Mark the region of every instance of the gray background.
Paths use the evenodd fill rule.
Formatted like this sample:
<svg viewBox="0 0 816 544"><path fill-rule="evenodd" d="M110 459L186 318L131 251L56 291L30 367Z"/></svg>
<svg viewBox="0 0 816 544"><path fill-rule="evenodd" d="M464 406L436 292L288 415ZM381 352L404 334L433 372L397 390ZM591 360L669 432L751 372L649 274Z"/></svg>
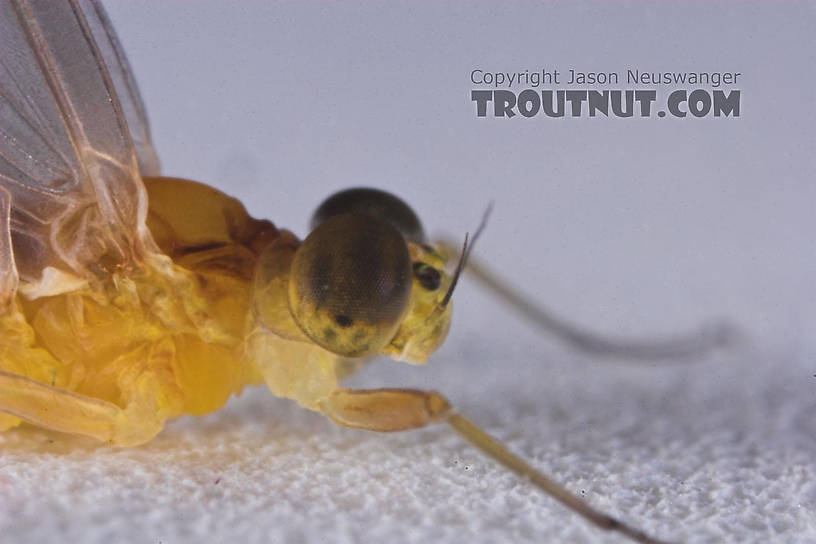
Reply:
<svg viewBox="0 0 816 544"><path fill-rule="evenodd" d="M488 200L497 201L494 217L478 252L498 265L509 278L566 315L609 332L673 331L716 315L732 315L756 332L788 331L813 314L816 249L811 242L816 185L813 181L813 49L814 11L813 4L648 6L640 3L515 5L398 4L394 5L194 2L112 3L110 11L140 83L165 173L206 181L239 197L253 214L304 234L308 218L320 200L335 190L358 184L392 189L413 205L430 231L459 236L474 228ZM742 113L741 119L477 119L470 98L472 68L500 71L572 67L587 70L741 71ZM494 323L493 310L476 303L457 317L457 330L485 332ZM466 306L475 295L462 292L456 302Z"/></svg>
<svg viewBox="0 0 816 544"><path fill-rule="evenodd" d="M355 378L355 385L434 387L446 392L462 409L590 502L667 538L689 541L816 540L816 466L813 461L816 397L816 282L814 149L814 3L647 4L642 2L513 4L348 3L112 2L106 4L142 89L164 173L207 182L243 200L252 214L304 235L311 211L331 191L361 184L391 189L412 204L430 232L460 237L475 227L487 202L495 199L494 215L476 251L518 286L565 317L608 334L649 336L691 330L712 319L729 318L745 333L745 344L712 357L669 366L625 365L575 353L552 338L538 334L466 280L456 295L453 330L426 369L385 362ZM383 437L341 430L259 390L234 401L221 414L173 423L154 443L134 451L109 450L34 431L16 431L5 438L5 489L16 498L6 521L21 541L60 534L100 541L135 533L161 541L217 540L364 541L596 541L600 534L471 452L441 429ZM476 119L469 72L572 68L583 70L741 71L742 113L740 119Z"/></svg>

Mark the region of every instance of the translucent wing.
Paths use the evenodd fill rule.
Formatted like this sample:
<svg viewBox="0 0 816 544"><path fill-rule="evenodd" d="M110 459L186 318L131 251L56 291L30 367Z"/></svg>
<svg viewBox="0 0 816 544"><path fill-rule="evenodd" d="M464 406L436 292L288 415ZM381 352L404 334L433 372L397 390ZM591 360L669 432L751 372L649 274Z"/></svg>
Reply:
<svg viewBox="0 0 816 544"><path fill-rule="evenodd" d="M88 23L105 65L111 78L123 112L135 150L141 177L158 176L160 172L160 165L151 140L148 120L143 102L125 54L105 11L98 1L81 2Z"/></svg>
<svg viewBox="0 0 816 544"><path fill-rule="evenodd" d="M8 192L0 186L0 311L4 310L7 304L11 303L11 298L17 287L18 280L11 246L10 229L10 212L11 198Z"/></svg>
<svg viewBox="0 0 816 544"><path fill-rule="evenodd" d="M9 230L17 269L5 274L15 280L7 282L0 276L0 300L17 281L38 282L47 266L81 277L102 273L108 266L130 263L152 245L145 225L147 198L138 170L154 176L159 168L150 141L144 109L124 55L101 6L92 0L0 0L0 186L11 200ZM0 221L0 240L5 235Z"/></svg>

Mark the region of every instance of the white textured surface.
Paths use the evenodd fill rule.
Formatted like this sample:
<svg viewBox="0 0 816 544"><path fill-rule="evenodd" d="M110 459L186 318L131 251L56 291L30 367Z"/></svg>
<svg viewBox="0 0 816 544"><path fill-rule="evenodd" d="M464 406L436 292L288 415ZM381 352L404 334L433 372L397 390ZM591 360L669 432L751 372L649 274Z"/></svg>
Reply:
<svg viewBox="0 0 816 544"><path fill-rule="evenodd" d="M336 428L322 419L257 389L232 402L218 414L174 422L153 442L137 449L110 449L36 430L19 430L3 435L0 459L1 528L5 542L378 542L569 542L620 541L602 534L474 452L444 428L384 436ZM706 362L659 369L635 368L575 359L557 350L498 350L475 339L457 361L451 348L440 354L434 368L396 370L396 363L383 363L366 371L356 384L408 383L446 390L461 408L528 459L598 507L662 537L686 542L811 542L816 539L815 382L812 365L797 364L803 354L767 356L731 353ZM473 362L463 359L481 352Z"/></svg>

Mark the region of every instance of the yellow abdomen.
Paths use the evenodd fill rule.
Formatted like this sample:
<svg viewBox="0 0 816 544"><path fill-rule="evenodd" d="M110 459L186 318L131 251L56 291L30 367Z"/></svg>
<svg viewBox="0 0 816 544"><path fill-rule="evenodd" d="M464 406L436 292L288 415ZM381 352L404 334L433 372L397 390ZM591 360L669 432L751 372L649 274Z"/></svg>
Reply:
<svg viewBox="0 0 816 544"><path fill-rule="evenodd" d="M252 220L237 201L205 185L183 180L161 178L145 180L150 202L148 226L165 255L148 255L143 267L134 271L116 271L69 292L30 300L17 293L16 310L2 317L2 370L124 407L145 388L154 388L156 409L165 419L185 413L204 414L220 408L232 394L261 379L255 367L246 360L244 345L250 302L252 277L258 249L278 235L270 222ZM17 422L15 417L3 416L0 426L7 427Z"/></svg>

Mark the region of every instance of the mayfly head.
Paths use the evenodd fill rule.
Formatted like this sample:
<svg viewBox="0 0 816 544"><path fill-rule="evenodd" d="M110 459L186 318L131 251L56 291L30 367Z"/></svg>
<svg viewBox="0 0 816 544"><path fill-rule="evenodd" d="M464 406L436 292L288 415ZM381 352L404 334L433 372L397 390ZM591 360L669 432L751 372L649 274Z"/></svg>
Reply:
<svg viewBox="0 0 816 544"><path fill-rule="evenodd" d="M446 273L447 255L427 243L420 221L411 208L395 195L375 189L357 188L339 192L325 200L318 208L312 220L312 230L297 250L292 261L288 287L288 303L291 314L300 329L308 338L329 351L347 357L358 357L380 353L405 362L422 363L441 345L449 329L451 308L445 299L454 279Z"/></svg>
<svg viewBox="0 0 816 544"><path fill-rule="evenodd" d="M452 296L467 262L472 248L486 226L492 207L492 202L484 212L482 220L470 242L467 233L455 268L451 276L444 272L444 267L449 257L444 246L437 248L428 245L420 247L426 252L421 258L414 261L415 274L426 289L438 291L434 296L417 297L417 310L414 314L414 320L406 319L389 347L395 349L389 355L396 359L414 363L424 363L429 355L441 344L447 334L450 324ZM439 269L431 267L425 262L434 258L438 259Z"/></svg>

